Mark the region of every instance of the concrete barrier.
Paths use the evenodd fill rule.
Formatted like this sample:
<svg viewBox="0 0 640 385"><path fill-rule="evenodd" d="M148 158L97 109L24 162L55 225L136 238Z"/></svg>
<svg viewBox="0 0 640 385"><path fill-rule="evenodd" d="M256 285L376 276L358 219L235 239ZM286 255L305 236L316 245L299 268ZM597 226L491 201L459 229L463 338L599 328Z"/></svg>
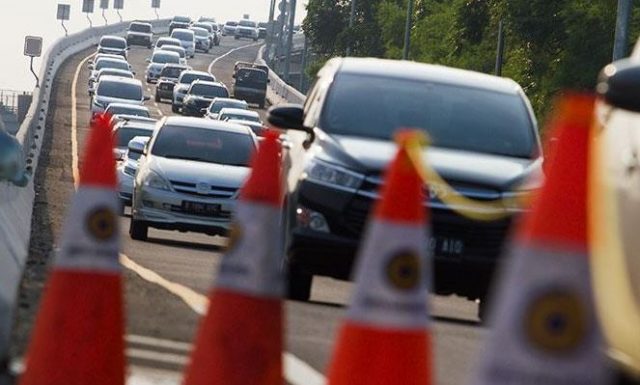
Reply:
<svg viewBox="0 0 640 385"><path fill-rule="evenodd" d="M0 182L0 365L7 361L10 336L19 287L28 254L35 191L32 180L25 188L19 188L7 182ZM49 101L55 77L64 61L73 55L97 44L101 36L110 34L123 35L130 22L125 22L107 26L88 29L58 40L51 46L43 57L40 73L41 86L33 91L33 101L24 121L15 136L21 144L28 169L34 176L43 142L46 121L49 111ZM168 31L169 20L153 20L152 24L156 33L164 33ZM5 369L0 367L0 373Z"/></svg>

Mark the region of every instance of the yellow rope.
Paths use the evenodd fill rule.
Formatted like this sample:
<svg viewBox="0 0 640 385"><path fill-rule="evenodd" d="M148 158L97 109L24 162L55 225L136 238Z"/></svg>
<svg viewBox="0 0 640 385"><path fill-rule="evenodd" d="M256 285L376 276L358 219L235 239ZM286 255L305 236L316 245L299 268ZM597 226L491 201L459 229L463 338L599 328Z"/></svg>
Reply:
<svg viewBox="0 0 640 385"><path fill-rule="evenodd" d="M452 210L464 217L477 221L496 221L509 217L514 213L507 210L510 208L526 207L526 204L529 200L531 194L515 194L513 198L509 197L496 199L491 201L480 201L469 198L459 193L444 180L431 166L427 161L426 165L422 160L422 150L424 146L428 146L430 142L428 135L421 131L406 131L396 136L397 142L402 146L404 146L415 168L425 182L426 183L441 186L446 190L437 197Z"/></svg>

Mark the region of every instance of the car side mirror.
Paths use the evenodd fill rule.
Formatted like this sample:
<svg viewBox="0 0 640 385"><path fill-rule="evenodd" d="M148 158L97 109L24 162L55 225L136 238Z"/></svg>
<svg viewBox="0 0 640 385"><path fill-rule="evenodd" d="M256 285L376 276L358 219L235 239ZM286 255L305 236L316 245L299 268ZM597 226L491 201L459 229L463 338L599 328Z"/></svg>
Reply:
<svg viewBox="0 0 640 385"><path fill-rule="evenodd" d="M277 128L301 131L307 133L308 137L303 144L303 145L307 150L316 138L313 129L304 126L303 122L304 118L304 110L302 105L294 104L285 104L275 107L271 107L268 112L267 120L270 125Z"/></svg>
<svg viewBox="0 0 640 385"><path fill-rule="evenodd" d="M627 110L635 112L640 112L640 98L637 97L640 95L640 63L634 60L628 59L624 59L612 63L603 68L599 76L596 88L596 92L605 102L613 107Z"/></svg>
<svg viewBox="0 0 640 385"><path fill-rule="evenodd" d="M144 101L148 101L152 99L151 98L149 95L144 95Z"/></svg>

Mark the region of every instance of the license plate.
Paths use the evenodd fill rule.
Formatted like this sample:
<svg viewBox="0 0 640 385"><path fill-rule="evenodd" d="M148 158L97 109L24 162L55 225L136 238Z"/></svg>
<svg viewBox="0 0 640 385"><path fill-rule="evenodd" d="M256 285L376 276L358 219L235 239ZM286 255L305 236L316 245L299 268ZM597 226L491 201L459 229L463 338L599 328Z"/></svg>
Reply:
<svg viewBox="0 0 640 385"><path fill-rule="evenodd" d="M457 238L439 237L430 237L428 244L428 249L432 252L434 256L461 256L464 252L465 245L463 240Z"/></svg>
<svg viewBox="0 0 640 385"><path fill-rule="evenodd" d="M183 211L190 214L201 215L209 215L213 216L218 215L221 211L221 204L211 204L196 202L184 201L182 205Z"/></svg>

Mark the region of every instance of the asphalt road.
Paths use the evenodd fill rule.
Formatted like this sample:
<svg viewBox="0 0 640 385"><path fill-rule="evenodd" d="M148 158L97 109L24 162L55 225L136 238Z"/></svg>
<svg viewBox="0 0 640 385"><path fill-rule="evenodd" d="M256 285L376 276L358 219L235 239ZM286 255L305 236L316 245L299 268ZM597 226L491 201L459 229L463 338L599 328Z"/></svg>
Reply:
<svg viewBox="0 0 640 385"><path fill-rule="evenodd" d="M214 281L225 239L196 234L150 230L148 242L133 241L128 237L129 218L123 216L121 223L126 279L128 357L132 366L131 378L136 383L179 384L180 372L187 360L191 342L199 320L198 305ZM80 155L89 129L89 100L86 89L88 74L85 58L93 52L85 51L68 60L59 73L54 90L57 108L50 118L43 162L46 168L38 173L39 208L36 212L35 240L32 244L32 254L40 254L32 266L46 266L54 248L46 245L59 234L61 219L68 199L73 190L72 170L74 146L72 137L77 137L77 147ZM315 278L311 303L287 302L286 346L289 353L286 358L288 383L314 383L313 372L324 373L333 347L336 331L349 299L351 284L326 278ZM430 300L434 317L433 324L437 385L458 385L466 382L478 353L479 343L487 331L478 324L476 304L459 298L432 296ZM236 61L254 61L259 47L251 41L226 38L208 54L199 53L188 63L196 69L209 70L231 89L233 65ZM35 307L26 303L19 322L23 337L16 337L15 354L22 355ZM130 53L129 60L140 79L144 79L145 61L152 51L135 46ZM156 102L146 102L155 118L171 115L171 105ZM41 283L25 282L28 293L23 300L36 303ZM73 107L78 112L75 136L72 114ZM155 85L148 85L147 93L153 95ZM38 278L45 273L35 271L32 276ZM71 93L76 95L75 104Z"/></svg>

